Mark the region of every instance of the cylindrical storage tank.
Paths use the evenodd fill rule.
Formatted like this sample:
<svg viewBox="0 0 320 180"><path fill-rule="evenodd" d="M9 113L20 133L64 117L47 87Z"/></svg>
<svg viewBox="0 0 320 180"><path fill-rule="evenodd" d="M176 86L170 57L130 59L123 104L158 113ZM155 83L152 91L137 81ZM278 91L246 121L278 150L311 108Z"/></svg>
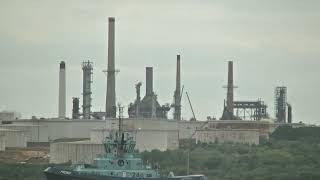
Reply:
<svg viewBox="0 0 320 180"><path fill-rule="evenodd" d="M0 129L0 133L1 131L4 135L6 148L7 147L27 147L27 137L25 136L25 132L23 131L7 129Z"/></svg>
<svg viewBox="0 0 320 180"><path fill-rule="evenodd" d="M0 151L5 151L5 137L4 133L0 131Z"/></svg>
<svg viewBox="0 0 320 180"><path fill-rule="evenodd" d="M80 110L79 102L79 98L74 97L72 103L73 103L72 114L72 119L79 119L79 108Z"/></svg>
<svg viewBox="0 0 320 180"><path fill-rule="evenodd" d="M33 135L37 130L39 126L35 125L27 124L8 124L6 125L0 125L0 129L3 128L3 129L12 130L22 131L24 132L24 136L26 137L28 142L34 141L33 140L33 136L36 136L34 135Z"/></svg>
<svg viewBox="0 0 320 180"><path fill-rule="evenodd" d="M93 159L98 155L104 153L104 146L101 144L94 143L87 141L79 141L77 142L71 142L51 143L50 146L50 163L60 164L63 163L70 161L73 163L71 164L80 163L86 163L90 164L93 163Z"/></svg>

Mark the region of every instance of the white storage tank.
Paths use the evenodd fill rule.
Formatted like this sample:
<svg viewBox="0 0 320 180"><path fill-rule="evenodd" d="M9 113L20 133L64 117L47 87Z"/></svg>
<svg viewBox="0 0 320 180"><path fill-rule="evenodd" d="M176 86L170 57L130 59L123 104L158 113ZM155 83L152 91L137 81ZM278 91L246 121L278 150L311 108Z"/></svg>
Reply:
<svg viewBox="0 0 320 180"><path fill-rule="evenodd" d="M102 144L95 143L88 141L78 141L76 142L63 142L51 143L50 146L50 163L60 164L63 163L70 161L74 164L77 163L93 163L93 159L99 154L103 154L104 152L104 148Z"/></svg>
<svg viewBox="0 0 320 180"><path fill-rule="evenodd" d="M136 141L136 148L140 151L150 151L156 149L161 150L159 151L164 151L168 149L172 150L174 149L178 149L179 145L179 131L177 130L170 130L148 129L139 129L137 130L129 131L130 134L135 137ZM107 136L109 136L111 129L99 128L97 128L92 130L90 134L90 138L91 142L95 143L99 143L102 144Z"/></svg>
<svg viewBox="0 0 320 180"><path fill-rule="evenodd" d="M4 136L5 142L5 146L8 147L27 147L27 138L25 134L25 131L16 130L10 129L0 129L1 134L5 135Z"/></svg>
<svg viewBox="0 0 320 180"><path fill-rule="evenodd" d="M49 140L48 127L45 125L39 125L39 123L37 124L8 124L0 125L0 128L16 130L23 131L25 132L25 136L27 137L27 142L48 142Z"/></svg>
<svg viewBox="0 0 320 180"><path fill-rule="evenodd" d="M0 151L5 151L5 137L4 133L0 131Z"/></svg>
<svg viewBox="0 0 320 180"><path fill-rule="evenodd" d="M196 143L200 142L211 143L217 142L221 143L226 142L238 143L249 144L259 144L259 138L260 136L259 129L211 129L207 128L209 129L204 129L196 130L195 136L196 138Z"/></svg>

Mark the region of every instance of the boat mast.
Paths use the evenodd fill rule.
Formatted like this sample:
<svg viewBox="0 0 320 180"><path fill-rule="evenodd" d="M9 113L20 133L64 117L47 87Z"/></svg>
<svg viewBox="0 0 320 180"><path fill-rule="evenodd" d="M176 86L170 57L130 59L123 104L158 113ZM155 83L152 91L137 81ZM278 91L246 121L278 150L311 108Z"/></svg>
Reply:
<svg viewBox="0 0 320 180"><path fill-rule="evenodd" d="M118 129L120 136L122 133L122 125L123 127L122 122L123 108L120 104L118 104L119 112L118 119L119 123L119 127L118 128L120 129Z"/></svg>

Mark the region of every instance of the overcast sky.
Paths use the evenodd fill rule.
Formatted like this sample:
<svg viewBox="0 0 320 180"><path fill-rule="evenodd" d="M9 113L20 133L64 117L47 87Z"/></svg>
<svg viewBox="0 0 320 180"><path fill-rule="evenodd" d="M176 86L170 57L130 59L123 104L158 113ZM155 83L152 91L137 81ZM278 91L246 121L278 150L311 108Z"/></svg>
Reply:
<svg viewBox="0 0 320 180"><path fill-rule="evenodd" d="M40 117L56 117L58 109L58 75L59 61L66 60L67 80L67 114L71 117L72 97L81 97L82 87L82 78L81 63L85 60L94 61L93 88L93 110L104 110L105 104L106 78L102 71L107 67L107 19L111 16L116 17L116 68L120 70L116 80L117 100L126 106L135 99L135 84L139 81L145 82L145 66L154 66L154 90L161 104L172 102L175 85L175 72L176 54L181 54L182 82L190 96L197 118L203 120L208 116L221 117L226 90L221 87L227 83L227 60L234 60L234 75L235 83L238 87L235 91L235 100L256 100L260 98L267 103L269 114L274 118L274 87L279 86L288 86L288 100L293 106L293 122L319 123L320 81L320 1L316 0L239 0L177 1L169 0L154 1L60 0L51 1L47 0L0 0L0 88L0 110L12 110L20 112L24 118L29 118L33 115ZM186 119L191 118L191 111L184 95L182 102L182 116ZM145 83L142 87L142 97L145 93Z"/></svg>

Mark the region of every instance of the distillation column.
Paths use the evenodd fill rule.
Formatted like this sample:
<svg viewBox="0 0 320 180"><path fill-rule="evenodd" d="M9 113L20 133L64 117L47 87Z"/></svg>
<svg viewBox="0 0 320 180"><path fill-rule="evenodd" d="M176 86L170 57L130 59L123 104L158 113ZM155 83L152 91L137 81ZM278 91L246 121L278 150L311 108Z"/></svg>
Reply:
<svg viewBox="0 0 320 180"><path fill-rule="evenodd" d="M93 66L92 62L88 61L82 63L83 77L83 94L82 92L83 98L83 103L82 107L83 111L83 119L90 119L91 109L91 100L92 100L91 96L92 92L91 92L92 74Z"/></svg>

